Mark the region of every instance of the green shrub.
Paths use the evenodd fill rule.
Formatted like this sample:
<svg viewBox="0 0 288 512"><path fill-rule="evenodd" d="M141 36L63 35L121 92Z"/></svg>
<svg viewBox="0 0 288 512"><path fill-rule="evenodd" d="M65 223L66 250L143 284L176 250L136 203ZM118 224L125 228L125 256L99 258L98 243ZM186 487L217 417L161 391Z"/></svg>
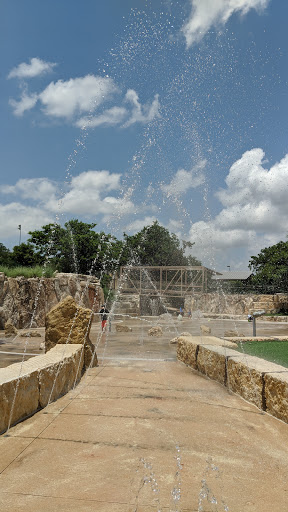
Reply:
<svg viewBox="0 0 288 512"><path fill-rule="evenodd" d="M36 265L38 266L30 267L12 267L0 266L0 272L4 272L7 277L14 277L23 276L27 278L40 277L52 277L55 269L48 265L45 269L44 266Z"/></svg>

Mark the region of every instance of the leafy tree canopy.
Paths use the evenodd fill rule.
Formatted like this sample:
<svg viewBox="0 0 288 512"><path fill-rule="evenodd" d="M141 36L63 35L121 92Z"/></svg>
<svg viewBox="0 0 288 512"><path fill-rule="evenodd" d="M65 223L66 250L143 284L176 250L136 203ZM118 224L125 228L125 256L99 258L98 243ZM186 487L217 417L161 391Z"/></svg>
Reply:
<svg viewBox="0 0 288 512"><path fill-rule="evenodd" d="M260 291L264 293L288 292L288 242L281 241L275 245L262 249L257 256L252 256L249 263L249 267L252 271L253 275L251 279L252 284L257 287L257 291Z"/></svg>
<svg viewBox="0 0 288 512"><path fill-rule="evenodd" d="M59 271L81 273L86 274L90 272L97 275L104 272L109 273L115 268L114 262L118 260L118 256L121 251L118 240L111 235L103 232L98 233L94 230L96 223L85 223L74 219L65 223L64 229L58 225L50 224L46 225L40 230L29 232L30 236L30 241L41 256L48 259Z"/></svg>
<svg viewBox="0 0 288 512"><path fill-rule="evenodd" d="M0 243L0 265L5 266L9 266L11 262L11 253L9 249L4 246L4 244Z"/></svg>
<svg viewBox="0 0 288 512"><path fill-rule="evenodd" d="M32 267L42 263L42 259L38 254L34 252L34 246L30 243L22 243L19 245L14 247L11 254L11 261L14 267L15 266Z"/></svg>
<svg viewBox="0 0 288 512"><path fill-rule="evenodd" d="M100 278L102 283L107 286L112 274L122 265L126 265L131 262L136 265L163 266L174 266L201 265L200 261L191 256L185 256L185 251L194 245L190 242L180 241L178 237L170 232L156 221L150 226L146 226L138 233L132 236L124 235L124 240L119 240L110 234L95 231L96 223L85 223L74 219L65 223L64 228L56 224L48 224L37 230L29 232L30 237L27 242L14 247L12 253L2 244L0 244L0 264L12 266L27 266L42 265L45 261L59 271L88 274L93 274Z"/></svg>
<svg viewBox="0 0 288 512"><path fill-rule="evenodd" d="M130 253L130 259L134 260L136 264L155 266L176 266L201 265L200 261L190 256L185 256L185 251L188 246L190 248L194 245L190 242L183 242L181 247L181 242L175 234L171 234L168 230L155 221L151 226L145 227L139 232L132 236L124 235L126 246L124 250L127 259L129 259L129 251Z"/></svg>

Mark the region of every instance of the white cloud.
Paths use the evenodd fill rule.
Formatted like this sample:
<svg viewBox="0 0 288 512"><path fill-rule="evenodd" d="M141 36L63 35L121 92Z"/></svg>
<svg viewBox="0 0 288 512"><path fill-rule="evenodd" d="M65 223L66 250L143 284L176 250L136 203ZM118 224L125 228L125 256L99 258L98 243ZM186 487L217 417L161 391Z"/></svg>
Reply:
<svg viewBox="0 0 288 512"><path fill-rule="evenodd" d="M125 232L132 233L137 233L137 232L142 230L145 226L149 226L153 224L157 219L156 217L148 216L144 217L146 218L138 219L126 225L125 230Z"/></svg>
<svg viewBox="0 0 288 512"><path fill-rule="evenodd" d="M160 110L159 96L157 93L154 97L154 99L151 103L147 103L143 105L139 102L139 97L135 90L129 89L125 96L125 102L132 105L132 110L130 118L123 126L124 128L128 127L137 122L144 123L148 123L152 121L155 117L160 117L159 108Z"/></svg>
<svg viewBox="0 0 288 512"><path fill-rule="evenodd" d="M72 178L69 190L61 199L61 212L77 215L93 216L101 214L105 216L105 220L112 215L121 213L125 214L133 210L134 206L131 201L124 201L120 198L109 195L112 191L119 191L120 185L121 175L104 170L100 171L94 171L90 170ZM59 201L53 196L46 204L47 208L56 212L59 208Z"/></svg>
<svg viewBox="0 0 288 512"><path fill-rule="evenodd" d="M169 197L177 197L183 194L192 188L196 188L205 182L205 176L203 172L206 165L206 160L202 160L195 166L189 171L187 171L184 169L179 169L171 181L168 185L161 185L162 191Z"/></svg>
<svg viewBox="0 0 288 512"><path fill-rule="evenodd" d="M119 126L126 128L136 123L140 123L145 124L151 122L155 117L159 117L159 110L160 106L158 94L156 94L153 101L142 105L135 90L129 89L124 98L125 105L115 105L100 112L95 115L95 111L105 103L112 100L116 93L120 92L112 78L90 75L85 76L77 78L72 78L66 81L60 80L56 82L52 82L40 93L27 94L27 85L22 92L20 100L10 99L8 103L12 106L14 115L18 116L22 116L26 110L30 110L39 102L42 107L43 113L51 118L64 119L83 129L93 128L101 125L108 126Z"/></svg>
<svg viewBox="0 0 288 512"><path fill-rule="evenodd" d="M31 58L29 64L23 62L16 67L12 69L8 75L7 79L14 78L31 78L51 72L56 65L56 63L46 62L38 58Z"/></svg>
<svg viewBox="0 0 288 512"><path fill-rule="evenodd" d="M111 97L118 90L114 82L111 78L104 78L99 76L87 75L83 77L71 79L67 81L59 80L56 83L52 82L39 94L39 98L44 107L44 112L46 115L60 118L71 118L76 114L80 114L94 110L105 101Z"/></svg>
<svg viewBox="0 0 288 512"><path fill-rule="evenodd" d="M124 120L128 113L127 109L123 107L118 107L116 106L106 110L98 116L90 117L83 117L76 121L75 125L81 128L91 128L96 127L102 125L111 126L115 126L121 124Z"/></svg>
<svg viewBox="0 0 288 512"><path fill-rule="evenodd" d="M14 238L19 236L18 225L21 224L22 228L22 234L27 235L29 230L30 231L37 229L46 224L54 222L54 217L39 207L35 207L27 206L18 202L14 202L4 205L0 203L0 237L4 238Z"/></svg>
<svg viewBox="0 0 288 512"><path fill-rule="evenodd" d="M235 227L239 226L245 229L252 229L257 231L270 232L283 232L286 228L286 223L285 218L288 213L288 204L287 200L288 188L288 155L269 169L263 168L264 152L259 147L252 150L245 152L240 159L233 164L226 179L227 188L216 193L224 208L217 218L217 222L223 228L228 228L232 225Z"/></svg>
<svg viewBox="0 0 288 512"><path fill-rule="evenodd" d="M53 196L56 192L56 184L52 182L46 178L36 178L32 179L20 179L14 186L10 185L2 185L1 189L1 193L5 194L9 194L18 195L24 199L31 199L37 201L45 202L47 198Z"/></svg>
<svg viewBox="0 0 288 512"><path fill-rule="evenodd" d="M19 223L23 228L23 235L48 223L55 221L55 215L68 214L68 218L77 216L94 221L97 215L97 221L106 222L116 217L120 218L135 211L135 206L131 200L117 196L121 186L121 174L110 172L106 170L96 171L90 170L73 177L70 184L63 191L60 197L60 186L46 178L21 179L14 185L5 185L1 187L1 193L7 195L12 194L17 197L17 201L0 206L0 236L11 237L15 238ZM35 201L35 206L30 206L31 200Z"/></svg>
<svg viewBox="0 0 288 512"><path fill-rule="evenodd" d="M24 112L33 108L36 104L38 100L38 96L37 94L33 94L29 95L25 92L23 92L20 100L18 101L17 101L13 99L9 99L9 104L12 106L14 115L18 117L21 117L24 113Z"/></svg>
<svg viewBox="0 0 288 512"><path fill-rule="evenodd" d="M183 32L186 39L187 47L189 47L194 43L199 42L211 28L213 26L220 26L225 24L234 13L238 13L245 16L252 8L262 12L267 6L270 0L191 0L192 11L189 19L182 29Z"/></svg>
<svg viewBox="0 0 288 512"><path fill-rule="evenodd" d="M226 179L227 188L219 190L216 194L223 207L219 214L209 221L202 221L194 223L190 230L190 240L196 242L195 251L199 257L203 251L224 251L237 248L245 250L247 259L261 249L284 239L287 233L288 197L288 155L269 169L263 168L264 158L264 153L262 149L256 148L244 153L241 158L232 165Z"/></svg>

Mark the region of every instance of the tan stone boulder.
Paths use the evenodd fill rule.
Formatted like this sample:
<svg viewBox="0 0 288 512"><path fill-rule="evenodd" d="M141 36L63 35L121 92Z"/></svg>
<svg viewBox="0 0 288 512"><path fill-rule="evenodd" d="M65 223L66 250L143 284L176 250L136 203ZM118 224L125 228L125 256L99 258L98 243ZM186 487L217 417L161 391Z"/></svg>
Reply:
<svg viewBox="0 0 288 512"><path fill-rule="evenodd" d="M26 331L28 332L23 332L19 335L22 337L41 337L42 335L42 334L36 331Z"/></svg>
<svg viewBox="0 0 288 512"><path fill-rule="evenodd" d="M17 329L15 327L9 319L5 324L5 337L11 337L17 335L18 333Z"/></svg>
<svg viewBox="0 0 288 512"><path fill-rule="evenodd" d="M179 336L172 338L174 339L170 340L170 344L177 344L178 342L179 337L184 337L182 336L186 337L185 336L191 337L191 334L187 332L185 332L181 333Z"/></svg>
<svg viewBox="0 0 288 512"><path fill-rule="evenodd" d="M78 306L75 300L70 296L68 296L58 304L52 308L46 316L45 347L45 353L58 344L80 344L84 345L84 361L85 367L93 366L97 366L98 362L95 347L90 340L89 337L92 319L91 314L91 310Z"/></svg>
<svg viewBox="0 0 288 512"><path fill-rule="evenodd" d="M156 326L151 328L148 330L148 335L150 336L157 337L161 337L163 335L163 331L161 327L160 326Z"/></svg>
<svg viewBox="0 0 288 512"><path fill-rule="evenodd" d="M211 328L204 325L202 325L200 326L201 334L203 335L207 335L211 333Z"/></svg>
<svg viewBox="0 0 288 512"><path fill-rule="evenodd" d="M242 333L238 333L237 331L231 330L229 330L224 332L224 337L243 337L246 336Z"/></svg>
<svg viewBox="0 0 288 512"><path fill-rule="evenodd" d="M132 330L132 328L126 325L120 324L116 324L116 332L131 332Z"/></svg>

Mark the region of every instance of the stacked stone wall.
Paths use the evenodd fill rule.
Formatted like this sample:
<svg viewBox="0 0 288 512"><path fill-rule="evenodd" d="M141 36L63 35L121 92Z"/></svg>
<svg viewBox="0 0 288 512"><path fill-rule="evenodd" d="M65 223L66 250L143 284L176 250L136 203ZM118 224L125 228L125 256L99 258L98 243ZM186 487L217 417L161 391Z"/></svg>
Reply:
<svg viewBox="0 0 288 512"><path fill-rule="evenodd" d="M46 315L52 307L56 305L67 296L72 296L76 301L81 306L99 311L101 305L104 299L103 291L97 278L92 276L62 273L58 273L54 278L26 278L21 276L16 278L10 278L0 272L0 329L4 329L5 324L9 319L13 325L18 328L41 327L45 326L45 321Z"/></svg>
<svg viewBox="0 0 288 512"><path fill-rule="evenodd" d="M177 355L178 359L187 365L214 380L225 386L231 391L241 396L246 400L252 403L260 409L288 423L288 368L276 364L256 357L247 355L225 347L219 346L198 344L194 339L187 337L181 336L178 338Z"/></svg>
<svg viewBox="0 0 288 512"><path fill-rule="evenodd" d="M234 294L204 293L185 297L185 309L188 311L200 311L204 313L236 315L246 315L254 311L264 310L268 313L277 313L283 308L288 310L288 296L284 294L266 295L246 294L248 295Z"/></svg>

